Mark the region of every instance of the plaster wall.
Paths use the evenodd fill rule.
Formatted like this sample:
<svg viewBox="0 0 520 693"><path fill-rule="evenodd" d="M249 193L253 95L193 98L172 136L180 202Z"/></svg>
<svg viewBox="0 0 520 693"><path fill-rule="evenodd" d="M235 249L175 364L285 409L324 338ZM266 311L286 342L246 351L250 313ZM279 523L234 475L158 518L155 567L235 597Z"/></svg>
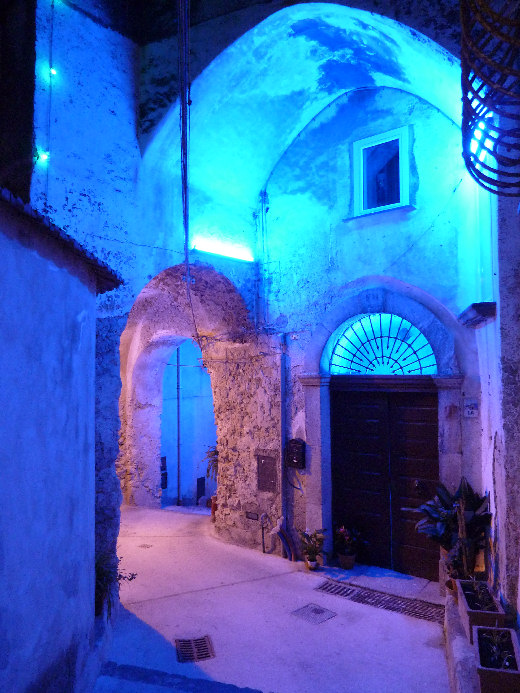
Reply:
<svg viewBox="0 0 520 693"><path fill-rule="evenodd" d="M94 372L95 284L79 259L73 260L51 246L42 246L0 210L0 252L4 263L0 282L3 305L0 324L2 385L3 439L1 455L0 518L0 577L3 587L0 599L0 625L2 636L0 651L0 689L4 691L87 691L93 683L89 649L94 643Z"/></svg>
<svg viewBox="0 0 520 693"><path fill-rule="evenodd" d="M518 362L518 343L520 328L518 318L520 313L518 268L520 261L520 225L516 198L498 198L498 257L499 265L498 286L500 297L499 319L500 369L500 390L503 427L497 431L494 471L495 496L497 505L498 565L500 586L507 601L517 609L520 549L518 538L518 529L520 525L520 480L518 472L518 461L520 457L520 435L518 430L520 373Z"/></svg>
<svg viewBox="0 0 520 693"><path fill-rule="evenodd" d="M285 324L290 314L289 330L306 329L334 304L337 293L346 282L361 276L387 275L420 287L457 314L470 303L480 300L480 247L474 233L476 222L476 185L470 179L458 154L460 147L460 129L436 109L411 94L395 89L382 88L353 91L339 98L309 123L282 156L267 183L268 211L264 212L269 284L268 322L278 325ZM353 177L352 146L354 141L393 130L406 125L410 133L410 207L355 217L353 207Z"/></svg>
<svg viewBox="0 0 520 693"><path fill-rule="evenodd" d="M210 3L206 15L200 12L201 16L196 25L191 27L191 72L193 79L200 75L216 57L242 35L273 14L291 5L306 4L277 0L266 3L245 0L234 4L233 11L228 10L229 2L216 9L214 2ZM173 36L146 44L141 51L140 102L139 108L141 139L146 144L151 133L177 97L178 91L177 68L177 37ZM349 2L320 3L325 9L328 4L360 9L386 16L409 26L431 39L457 57L460 47L459 7L455 0L417 0L413 2L397 4L391 0L361 0Z"/></svg>
<svg viewBox="0 0 520 693"><path fill-rule="evenodd" d="M200 237L246 247L255 259L262 261L264 249L259 239L258 198L271 172L292 142L320 112L344 93L355 88L382 86L402 88L433 104L456 122L460 115L457 108L460 77L457 63L446 51L404 26L384 17L328 3L309 3L287 8L276 13L243 35L216 58L193 82L191 90L190 190L191 242ZM151 212L151 228L159 229L159 219L177 238L180 216L179 147L178 105L174 104L164 117L147 143L140 180L140 198L156 201L156 205L144 204ZM191 44L195 53L199 44L195 38Z"/></svg>
<svg viewBox="0 0 520 693"><path fill-rule="evenodd" d="M122 304L128 311L133 299L131 295L134 277L146 273L151 256L142 250L147 241L138 220L135 190L138 169L141 157L136 137L136 106L135 63L137 52L133 43L119 34L100 25L65 3L38 0L36 19L36 69L34 133L34 144L38 153L48 153L48 159L37 158L31 185L31 204L120 273L127 285L99 301L110 315ZM49 74L52 67L57 74Z"/></svg>

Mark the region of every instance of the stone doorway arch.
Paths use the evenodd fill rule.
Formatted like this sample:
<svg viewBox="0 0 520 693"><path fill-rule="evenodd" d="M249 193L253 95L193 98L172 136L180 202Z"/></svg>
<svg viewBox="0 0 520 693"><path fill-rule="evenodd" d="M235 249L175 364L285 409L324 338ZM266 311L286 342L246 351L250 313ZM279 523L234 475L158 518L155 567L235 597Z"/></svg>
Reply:
<svg viewBox="0 0 520 693"><path fill-rule="evenodd" d="M478 487L480 483L481 465L480 419L463 417L463 401L465 397L480 400L480 386L476 346L474 333L460 324L455 316L435 298L419 288L390 277L374 276L357 279L345 286L340 298L313 334L306 354L304 374L299 378L304 390L306 432L309 451L309 474L307 486L306 523L309 527L330 527L332 520L331 506L332 500L330 408L330 379L328 365L335 332L339 325L355 315L374 312L393 312L409 320L423 332L432 346L437 360L438 374L433 377L439 396L439 458L440 480L449 486L456 486L462 474Z"/></svg>
<svg viewBox="0 0 520 693"><path fill-rule="evenodd" d="M160 461L162 393L164 368L172 352L186 339L197 340L204 360L251 338L252 328L242 297L230 281L209 266L190 265L190 287L186 282L186 266L182 264L164 270L150 281L139 294L131 310L120 343L121 377L122 385L119 408L121 421L120 446L117 468L125 503L138 506L160 507L161 492ZM214 398L219 389L213 373L209 368ZM218 406L216 412L217 435L219 429Z"/></svg>

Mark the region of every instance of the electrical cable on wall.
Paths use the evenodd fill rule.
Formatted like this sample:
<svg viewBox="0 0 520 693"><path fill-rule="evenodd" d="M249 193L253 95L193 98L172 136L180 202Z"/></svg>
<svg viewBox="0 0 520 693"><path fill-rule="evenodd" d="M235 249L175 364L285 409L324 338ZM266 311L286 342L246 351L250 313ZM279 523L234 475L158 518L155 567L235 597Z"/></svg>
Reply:
<svg viewBox="0 0 520 693"><path fill-rule="evenodd" d="M190 109L191 103L190 86L190 63L189 59L190 43L190 0L178 0L178 38L179 72L180 124L181 156L181 173L182 207L184 238L184 255L186 290L194 327L194 337L198 345L202 349L201 341L196 322L191 293L191 285L192 281L190 269L189 252L189 153L190 131Z"/></svg>
<svg viewBox="0 0 520 693"><path fill-rule="evenodd" d="M46 130L46 150L45 157L48 158L51 153L51 138L52 116L53 81L54 67L53 51L54 33L55 9L55 0L51 0L50 7L49 47L49 57L48 102L48 106ZM45 172L45 205L48 210L49 204L49 167L47 164ZM42 153L37 153L37 158L42 157Z"/></svg>

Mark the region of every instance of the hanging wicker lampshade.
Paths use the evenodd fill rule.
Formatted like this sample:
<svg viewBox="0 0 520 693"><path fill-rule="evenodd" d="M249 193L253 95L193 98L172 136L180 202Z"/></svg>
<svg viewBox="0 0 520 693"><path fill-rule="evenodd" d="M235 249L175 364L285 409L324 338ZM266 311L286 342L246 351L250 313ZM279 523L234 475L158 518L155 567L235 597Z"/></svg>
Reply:
<svg viewBox="0 0 520 693"><path fill-rule="evenodd" d="M460 0L462 33L461 59L462 75L462 128L463 156L469 172L484 188L496 194L508 196L520 196L520 4L518 0Z"/></svg>

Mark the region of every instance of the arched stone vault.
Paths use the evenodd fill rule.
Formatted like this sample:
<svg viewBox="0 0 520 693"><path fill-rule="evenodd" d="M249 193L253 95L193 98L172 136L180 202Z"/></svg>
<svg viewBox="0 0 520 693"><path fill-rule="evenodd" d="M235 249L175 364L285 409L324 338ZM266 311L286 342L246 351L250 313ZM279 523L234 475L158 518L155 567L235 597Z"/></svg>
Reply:
<svg viewBox="0 0 520 693"><path fill-rule="evenodd" d="M252 211L257 209L259 194L283 153L313 119L342 94L367 87L394 87L414 94L437 108L455 122L460 121L460 69L457 60L439 45L408 27L387 17L331 3L305 3L287 7L271 15L241 36L212 61L194 81L191 88L190 199L191 241L200 234L209 238L236 242L237 236L252 252L256 245ZM180 209L178 104L174 104L156 128L144 153L140 177L140 201L152 227L172 239L182 240L173 230L181 227Z"/></svg>
<svg viewBox="0 0 520 693"><path fill-rule="evenodd" d="M121 430L118 468L125 503L156 506L160 501L160 417L162 409L162 384L164 368L173 350L185 339L198 339L205 360L216 352L254 341L252 328L242 299L230 281L210 267L191 266L189 292L187 286L185 265L178 265L162 272L149 282L136 299L121 339L120 351L122 388L120 399Z"/></svg>
<svg viewBox="0 0 520 693"><path fill-rule="evenodd" d="M391 19L331 3L306 3L282 9L251 29L221 53L193 83L191 95L191 236L202 230L209 236L247 245L267 277L271 269L257 221L258 196L283 153L318 114L341 95L368 88L389 88L413 94L436 108L454 123L459 122L460 69L452 55L414 30ZM478 363L473 335L459 325L454 315L430 294L388 277L371 277L332 287L337 300L323 305L323 319L313 305L307 320L313 334L302 362L306 334L299 338L289 312L279 324L293 340L282 344L278 335L255 336L242 308L237 312L227 310L234 302L213 301L212 290L224 287L217 274L196 276L192 291L193 309L202 344L204 361L211 374L221 462L218 527L230 538L250 545L255 535L254 526L244 520L245 513L268 509L279 518L283 504L282 449L286 433L298 436L304 411L311 460L305 482L306 523L294 522L296 528L325 525L323 464L329 443L323 430L311 435L328 416L328 405L312 384L324 385L319 363L328 336L345 318L360 312L359 302L383 303L419 324L438 352L444 376L464 374L464 394L478 393ZM122 444L120 467L127 501L158 502L158 435L162 370L165 358L181 339L193 338L193 322L182 279L183 266L163 271L143 289L133 308L121 343L122 394L121 398ZM182 247L180 210L178 107L173 105L149 142L140 174L140 200L150 227L176 251ZM479 433L469 434L473 421L444 446L454 478L465 470L462 447L477 475L479 455L472 452ZM277 497L261 497L256 485L257 452L278 460ZM290 413L282 393L284 367L295 402L298 398L298 374L311 374L304 387L320 395ZM445 406L460 421L460 389ZM351 267L346 277L370 273Z"/></svg>

